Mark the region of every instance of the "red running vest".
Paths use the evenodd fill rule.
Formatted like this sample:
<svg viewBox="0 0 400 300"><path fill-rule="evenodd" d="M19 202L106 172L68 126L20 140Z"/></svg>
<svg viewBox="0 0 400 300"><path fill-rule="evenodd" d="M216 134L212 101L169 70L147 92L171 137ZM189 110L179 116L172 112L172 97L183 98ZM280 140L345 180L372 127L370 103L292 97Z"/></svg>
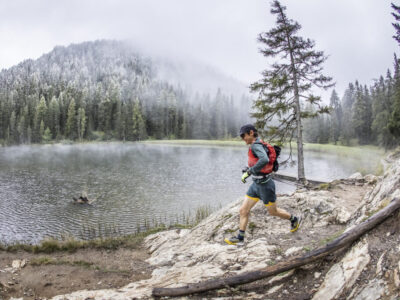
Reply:
<svg viewBox="0 0 400 300"><path fill-rule="evenodd" d="M268 174L272 172L273 168L274 161L276 160L276 153L274 147L260 139L260 143L264 145L264 149L266 148L268 149L267 153L269 160L268 164L267 164L261 169L260 173L264 174ZM251 150L251 147L249 147L248 156L248 167L252 167L256 164L259 159L259 158L255 156Z"/></svg>

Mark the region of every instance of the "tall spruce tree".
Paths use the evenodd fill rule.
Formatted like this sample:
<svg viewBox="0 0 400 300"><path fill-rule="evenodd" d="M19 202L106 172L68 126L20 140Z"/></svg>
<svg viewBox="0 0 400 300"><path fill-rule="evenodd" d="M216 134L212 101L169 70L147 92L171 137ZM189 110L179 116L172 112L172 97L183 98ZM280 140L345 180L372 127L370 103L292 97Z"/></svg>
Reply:
<svg viewBox="0 0 400 300"><path fill-rule="evenodd" d="M351 123L352 117L353 105L355 101L355 89L354 84L350 83L348 87L345 91L344 95L342 99L343 116L342 121L342 128L340 138L342 144L346 145L350 145L350 141L354 136L354 130L352 126L352 121Z"/></svg>
<svg viewBox="0 0 400 300"><path fill-rule="evenodd" d="M132 130L134 140L140 140L146 138L146 134L145 123L143 119L143 116L140 108L140 104L138 99L136 99L133 107L132 118L133 121Z"/></svg>
<svg viewBox="0 0 400 300"><path fill-rule="evenodd" d="M356 88L355 101L353 105L352 125L354 129L356 136L360 144L365 144L369 143L371 134L371 127L372 121L371 119L372 115L371 110L371 104L368 89L359 85L356 81Z"/></svg>
<svg viewBox="0 0 400 300"><path fill-rule="evenodd" d="M60 134L60 124L59 120L60 110L58 100L55 96L53 96L49 105L49 110L48 108L49 114L49 127L52 133L53 133L53 137L51 138L59 138Z"/></svg>
<svg viewBox="0 0 400 300"><path fill-rule="evenodd" d="M381 76L379 80L375 84L372 90L372 96L373 100L372 105L372 118L373 120L371 128L373 135L374 139L379 145L383 146L386 150L392 147L395 143L394 137L390 132L388 128L388 124L390 119L391 112L392 86L392 77L389 69L386 76L386 80Z"/></svg>
<svg viewBox="0 0 400 300"><path fill-rule="evenodd" d="M390 133L396 137L400 137L400 82L399 65L399 61L395 55L395 63L394 86L394 94L393 98L392 111L388 127ZM394 11L392 14L397 22L391 24L395 27L396 33L393 37L400 45L400 24L398 23L400 20L400 6L397 6L391 2L391 6Z"/></svg>
<svg viewBox="0 0 400 300"><path fill-rule="evenodd" d="M34 124L35 128L35 141L37 142L41 142L42 138L43 132L41 132L41 123L46 119L47 111L47 107L46 102L44 96L41 96L39 103L37 104L35 118ZM44 127L43 130L44 132Z"/></svg>
<svg viewBox="0 0 400 300"><path fill-rule="evenodd" d="M68 110L66 128L66 136L71 139L73 140L76 138L77 134L77 120L76 113L75 102L74 98L72 98L69 105Z"/></svg>
<svg viewBox="0 0 400 300"><path fill-rule="evenodd" d="M78 138L81 142L83 139L83 137L85 133L86 123L86 117L85 110L84 108L80 108L78 109L77 122L77 132Z"/></svg>
<svg viewBox="0 0 400 300"><path fill-rule="evenodd" d="M320 97L313 95L311 91L312 87L322 88L326 89L332 86L332 78L322 75L322 64L327 58L322 51L316 51L314 41L302 37L297 34L301 27L299 23L286 17L286 7L282 6L279 1L273 0L271 14L276 16L276 27L259 35L258 41L264 45L260 52L267 58L278 56L278 60L262 73L263 78L251 85L251 91L258 92L258 98L253 105L256 112L251 115L256 118L256 126L272 140L282 143L287 141L291 142L295 137L297 142L298 172L298 180L304 183L305 179L303 147L303 135L302 118L306 118L329 112L329 108L322 105ZM302 107L303 101L317 107L314 113L304 111ZM273 125L275 121L278 125Z"/></svg>
<svg viewBox="0 0 400 300"><path fill-rule="evenodd" d="M342 117L342 110L339 97L338 96L336 90L333 90L331 95L330 102L331 111L330 126L330 139L336 146L336 144L339 139L340 131L341 131Z"/></svg>

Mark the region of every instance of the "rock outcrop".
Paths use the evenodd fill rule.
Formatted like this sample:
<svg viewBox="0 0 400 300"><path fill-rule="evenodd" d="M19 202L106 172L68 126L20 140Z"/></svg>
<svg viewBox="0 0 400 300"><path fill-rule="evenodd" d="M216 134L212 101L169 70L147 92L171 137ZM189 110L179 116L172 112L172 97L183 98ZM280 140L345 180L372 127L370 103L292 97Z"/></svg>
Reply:
<svg viewBox="0 0 400 300"><path fill-rule="evenodd" d="M246 236L246 244L242 247L231 246L224 244L223 239L237 232L239 219L238 212L242 199L238 200L214 213L192 229L180 229L157 233L148 237L144 243L151 255L148 262L155 267L150 279L134 282L118 290L78 291L68 295L58 296L52 299L130 299L134 298L143 299L149 298L153 287L175 287L212 278L216 276L226 276L259 269L284 260L293 255L301 254L323 245L384 207L395 197L400 197L400 158L393 154L389 159L388 167L383 177L355 175L348 179L337 180L314 190L298 190L292 195L278 195L278 205L293 213L302 214L304 220L301 229L294 233L289 233L289 222L269 215L261 202L253 208ZM275 277L248 284L240 288L209 292L204 298L249 299L277 299L281 297L288 299L398 299L400 288L400 213L398 213L367 234L350 248L329 257L315 264L300 268Z"/></svg>

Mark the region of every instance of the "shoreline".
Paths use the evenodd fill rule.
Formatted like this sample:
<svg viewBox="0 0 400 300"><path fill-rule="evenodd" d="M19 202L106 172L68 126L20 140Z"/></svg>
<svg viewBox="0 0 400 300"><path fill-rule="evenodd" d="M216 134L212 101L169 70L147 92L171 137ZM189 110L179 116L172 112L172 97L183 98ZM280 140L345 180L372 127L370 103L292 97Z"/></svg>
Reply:
<svg viewBox="0 0 400 300"><path fill-rule="evenodd" d="M199 146L223 146L246 147L246 146L241 139L237 138L236 139L224 140L215 140L193 139L186 139L178 140L180 139L168 140L156 140L152 139L137 141L121 141L117 140L101 141L87 141L77 142L68 140L64 140L56 142L37 144L2 145L0 145L0 148L5 148L31 146L57 146L72 145L111 144L153 144ZM374 145L363 145L351 146L328 144L308 143L304 142L304 149L309 151L334 153L335 152L340 151L340 153L346 153L355 155L361 154L366 151L371 152L378 153L384 156L386 152L381 147ZM292 149L293 153L297 153L296 144L294 141L292 144ZM281 148L286 149L290 147L286 144ZM388 152L395 150L396 149L392 149Z"/></svg>

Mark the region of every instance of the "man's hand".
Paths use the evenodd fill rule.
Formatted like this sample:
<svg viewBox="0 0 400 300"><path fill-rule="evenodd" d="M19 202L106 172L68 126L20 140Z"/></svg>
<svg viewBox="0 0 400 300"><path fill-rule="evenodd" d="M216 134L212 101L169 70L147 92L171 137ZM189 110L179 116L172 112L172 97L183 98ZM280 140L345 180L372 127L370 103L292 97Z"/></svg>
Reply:
<svg viewBox="0 0 400 300"><path fill-rule="evenodd" d="M246 172L244 172L241 179L243 183L246 183L246 179L250 176L250 174L247 170Z"/></svg>

